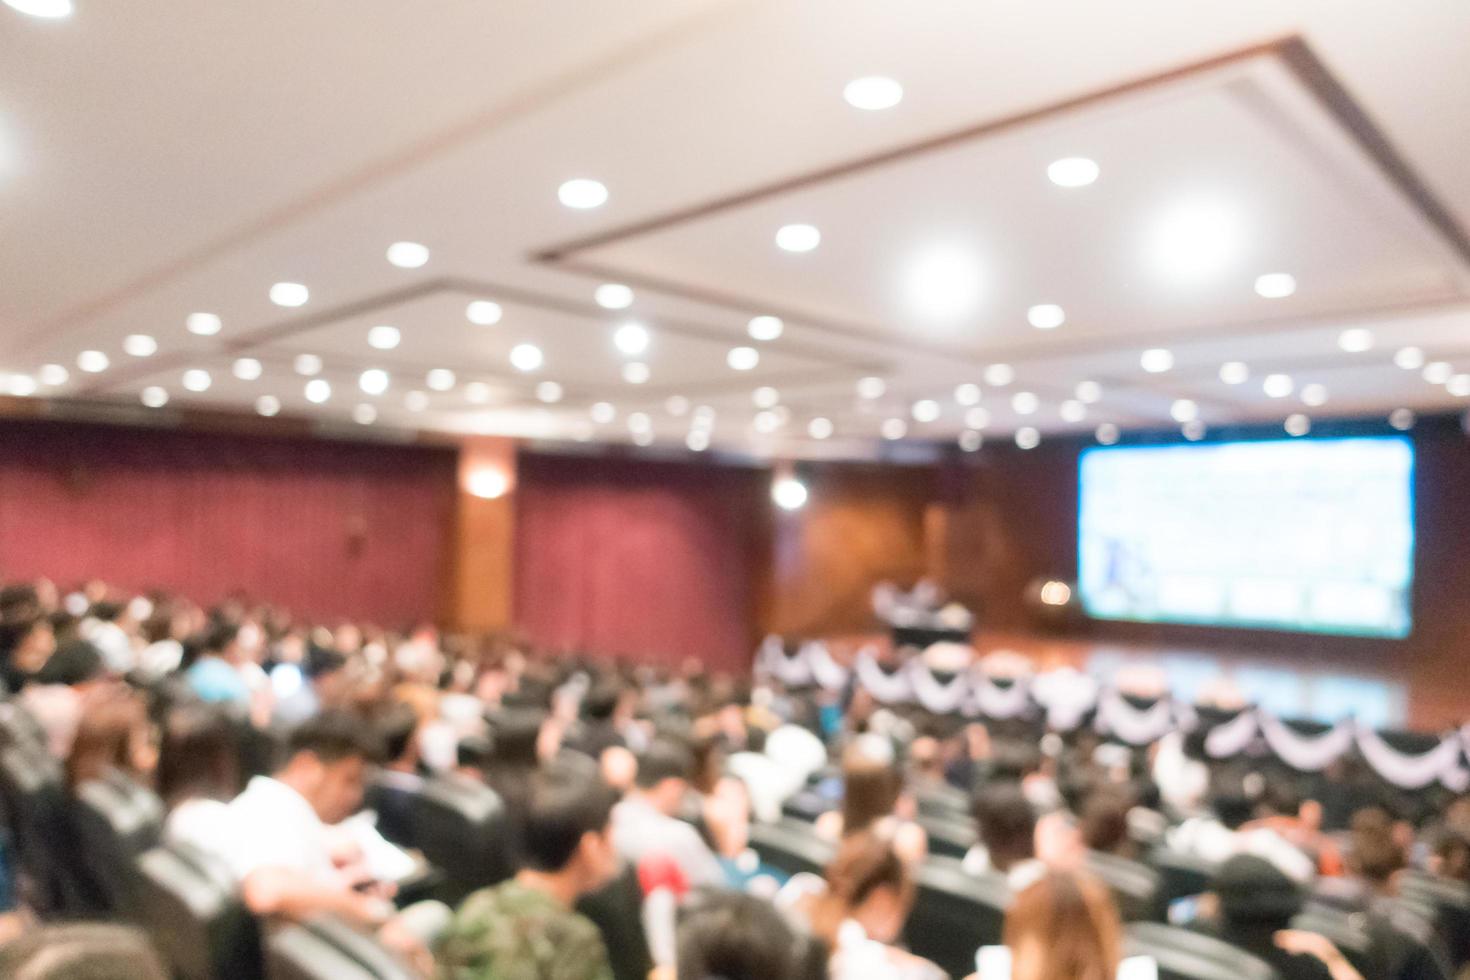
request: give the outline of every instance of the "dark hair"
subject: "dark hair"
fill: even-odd
[[[535,870],[554,872],[562,870],[572,858],[585,833],[603,833],[608,827],[617,795],[601,778],[591,760],[567,758],[558,760],[545,770],[537,773],[531,782],[522,843],[525,862]]]
[[[1132,803],[1125,794],[1113,789],[1101,789],[1088,796],[1083,804],[1079,818],[1081,834],[1085,846],[1091,850],[1115,854],[1121,853],[1127,849],[1130,841],[1128,815]]]
[[[72,640],[59,647],[36,674],[36,682],[43,685],[50,684],[77,685],[101,676],[104,672],[104,663],[101,654],[93,644],[84,640]]]
[[[367,724],[354,716],[340,712],[326,712],[303,723],[292,732],[288,740],[288,758],[304,752],[313,754],[325,763],[330,764],[355,757],[370,762],[377,762],[383,758],[382,741]]]
[[[1348,864],[1355,874],[1376,885],[1385,885],[1395,873],[1406,866],[1406,858],[1403,849],[1394,841],[1392,820],[1384,812],[1375,808],[1368,808],[1354,814],[1351,824]]]
[[[622,685],[609,681],[598,683],[585,695],[582,705],[582,715],[588,719],[598,721],[605,721],[611,718],[623,693]]]
[[[412,706],[402,702],[396,702],[389,705],[376,719],[376,728],[383,743],[383,757],[391,763],[402,759],[408,750],[418,726],[418,715]]]
[[[1011,865],[1034,856],[1036,815],[1017,782],[990,782],[981,786],[972,799],[972,812],[980,840],[989,852],[992,864],[998,870],[1008,870]]]
[[[309,645],[305,653],[302,666],[304,676],[310,679],[315,679],[343,669],[347,666],[348,660],[346,656],[336,650],[313,643]],[[395,754],[389,758],[398,758]]]
[[[493,741],[493,746],[490,753],[491,764],[497,766],[516,766],[535,767],[538,762],[538,744],[540,733],[547,716],[543,710],[529,707],[511,707],[495,712],[488,717]]]
[[[30,980],[166,980],[167,975],[147,936],[138,928],[104,923],[52,924],[26,931],[0,949],[0,976],[14,977],[23,976]]]
[[[691,780],[695,767],[693,754],[684,744],[665,737],[655,739],[639,757],[636,784],[639,788],[650,789],[667,779]]]
[[[165,716],[156,777],[158,794],[170,808],[189,799],[202,798],[228,801],[240,790],[240,739],[236,723],[220,707],[201,704],[186,704],[173,709]]]
[[[229,647],[237,638],[240,631],[240,624],[222,620],[215,620],[207,629],[201,643],[201,652],[211,654],[219,654]]]
[[[786,922],[770,903],[740,892],[712,890],[695,895],[680,917],[677,930],[677,976],[693,978],[720,978],[724,980],[794,980],[800,973],[801,962],[798,955],[796,937]]]
[[[491,741],[484,736],[472,734],[460,739],[456,747],[456,763],[459,768],[473,768],[483,772],[491,761],[493,748]]]
[[[34,631],[49,624],[46,619],[38,614],[29,614],[10,620],[0,621],[0,662],[6,661]]]

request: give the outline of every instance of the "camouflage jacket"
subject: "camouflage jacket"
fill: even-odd
[[[585,917],[558,904],[549,896],[510,880],[467,897],[439,946],[436,959],[441,980],[613,980],[607,952],[597,927]]]

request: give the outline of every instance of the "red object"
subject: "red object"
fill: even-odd
[[[677,898],[682,898],[689,890],[689,883],[681,867],[669,856],[658,854],[650,854],[641,859],[636,867],[642,893],[647,896],[660,889],[667,889]]]

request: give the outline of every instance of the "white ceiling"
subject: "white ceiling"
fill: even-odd
[[[1031,424],[1043,433],[1170,425],[1175,400],[1192,399],[1209,426],[1322,416],[1456,410],[1470,401],[1470,377],[1446,388],[1392,363],[1404,345],[1470,373],[1470,263],[1426,206],[1470,226],[1470,13],[1459,0],[1260,2],[1179,6],[1162,0],[913,0],[643,0],[633,5],[564,0],[195,3],[78,1],[72,18],[45,22],[0,5],[0,382],[23,391],[46,363],[66,366],[70,379],[35,394],[137,405],[144,387],[166,388],[170,411],[196,406],[248,412],[263,393],[280,399],[283,414],[347,423],[361,403],[374,406],[372,428],[628,441],[630,414],[645,412],[658,445],[681,447],[699,405],[713,409],[715,447],[777,455],[871,455],[885,419],[906,418],[905,439],[951,442],[966,425],[954,386],[978,382],[992,439]],[[1191,250],[1155,241],[1169,215],[1204,207],[1222,226],[1205,241],[1218,260],[1192,277],[1176,268]],[[965,309],[938,315],[916,269],[932,256],[975,282]],[[647,384],[626,383],[611,331],[630,318],[650,327]],[[842,101],[846,81],[876,73],[905,86],[899,106],[865,113]],[[1298,36],[1351,101],[1326,103],[1275,43]],[[1044,176],[1051,160],[1079,154],[1098,161],[1102,177],[1090,188],[1060,189]],[[574,176],[604,181],[611,198],[589,212],[560,206],[557,185]],[[821,227],[822,245],[802,256],[776,249],[774,229],[797,220]],[[333,397],[314,406],[292,361],[299,352],[320,355]],[[389,265],[384,251],[399,239],[427,244],[431,261],[411,271]],[[601,281],[632,283],[634,307],[612,314],[591,300]],[[281,280],[309,285],[312,300],[297,310],[272,305],[267,290]],[[1264,300],[1252,283],[1268,271],[1295,275],[1295,296]],[[768,312],[787,320],[780,340],[750,342],[745,321]],[[1043,332],[1025,320],[1033,303],[1061,303],[1068,322]],[[755,431],[757,387],[776,387],[785,410]],[[520,342],[542,347],[545,367],[523,375],[507,359]],[[500,323],[477,327],[463,313],[475,298],[502,304]],[[197,338],[183,324],[194,310],[219,314],[223,331]],[[1138,362],[1145,347],[1169,348],[1175,368],[1149,375]],[[754,371],[731,371],[726,352],[748,342],[761,351]],[[363,395],[356,379],[368,367],[391,373],[385,395]],[[365,339],[378,323],[400,328],[400,347],[378,352]],[[1369,329],[1373,348],[1349,354],[1337,342],[1345,328]],[[127,356],[122,338],[142,332],[158,340],[152,358]],[[1268,398],[1259,382],[1269,372],[1291,375],[1295,394]],[[93,376],[75,368],[81,350],[105,351],[112,367]],[[1062,410],[1082,380],[1102,385],[1097,403]],[[911,404],[931,397],[942,405],[937,420],[914,422]],[[437,367],[456,373],[452,391],[430,391],[425,375]],[[1220,382],[1221,363],[1247,361],[1247,384]],[[810,439],[806,423],[818,415],[836,424],[833,439]],[[258,381],[231,376],[239,356],[263,362]],[[858,378],[884,378],[882,399],[858,399]],[[183,389],[187,369],[210,371],[207,392]],[[993,363],[1015,368],[1009,386],[985,383]],[[1304,407],[1300,390],[1324,385],[1327,403]],[[543,405],[535,386],[552,379],[562,400]],[[612,402],[615,420],[594,424],[589,407]],[[1018,391],[1038,396],[1034,414],[1013,410]],[[1379,135],[1405,168],[1384,170]]]

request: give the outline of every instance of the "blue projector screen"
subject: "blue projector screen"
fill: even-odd
[[[1089,449],[1080,462],[1079,585],[1083,608],[1095,618],[1233,626],[1400,638],[1410,634],[1414,536],[1412,443],[1401,437],[1271,441]]]

